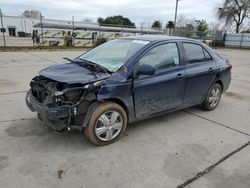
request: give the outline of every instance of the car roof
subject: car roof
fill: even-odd
[[[177,40],[188,41],[192,41],[196,42],[198,41],[193,39],[187,38],[174,36],[162,35],[140,35],[136,36],[132,36],[124,37],[124,39],[142,40],[153,42],[167,40]]]

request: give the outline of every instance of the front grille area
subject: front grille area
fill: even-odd
[[[49,80],[45,78],[40,76],[37,76],[33,78],[30,84],[33,96],[39,101],[37,102],[43,103],[43,102],[46,98],[48,96],[48,92],[46,88],[46,84],[51,81],[49,81]]]

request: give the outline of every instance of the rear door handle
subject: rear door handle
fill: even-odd
[[[177,75],[177,79],[179,80],[183,79],[184,76],[180,73]]]

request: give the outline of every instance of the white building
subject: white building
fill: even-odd
[[[32,42],[31,38],[33,31],[37,30],[38,34],[39,42],[35,42],[37,44],[41,44],[44,46],[53,46],[51,45],[61,46],[65,45],[65,33],[70,33],[70,35],[74,32],[74,36],[73,46],[92,46],[96,37],[105,38],[108,40],[111,40],[118,37],[124,37],[133,35],[148,34],[158,34],[163,32],[149,29],[142,29],[112,26],[101,26],[96,23],[87,23],[72,21],[62,20],[44,19],[40,20],[39,16],[35,18],[31,17],[19,16],[7,16],[3,15],[3,30],[1,26],[0,27],[1,31],[4,31],[4,35],[6,36],[6,42],[7,46],[29,46],[34,45],[34,41]],[[0,46],[4,44],[3,40],[2,35],[0,35]]]
[[[38,24],[42,21],[38,18],[27,17],[17,16],[7,16],[3,15],[3,27],[5,30],[5,36],[19,36],[21,35],[17,33],[23,32],[28,34],[31,35],[33,30],[37,30],[39,28],[36,28],[32,27],[36,24]],[[53,24],[72,25],[72,21],[55,20],[49,19],[43,19],[42,22]],[[74,22],[77,23],[79,22]],[[81,23],[80,21],[79,23]]]

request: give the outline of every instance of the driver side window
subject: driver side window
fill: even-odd
[[[148,52],[139,60],[139,64],[141,65],[144,64],[148,64],[153,66],[157,69],[155,70],[158,71],[173,67],[179,66],[180,63],[179,58],[178,50],[177,45],[176,43],[168,43],[156,47],[152,49]]]

